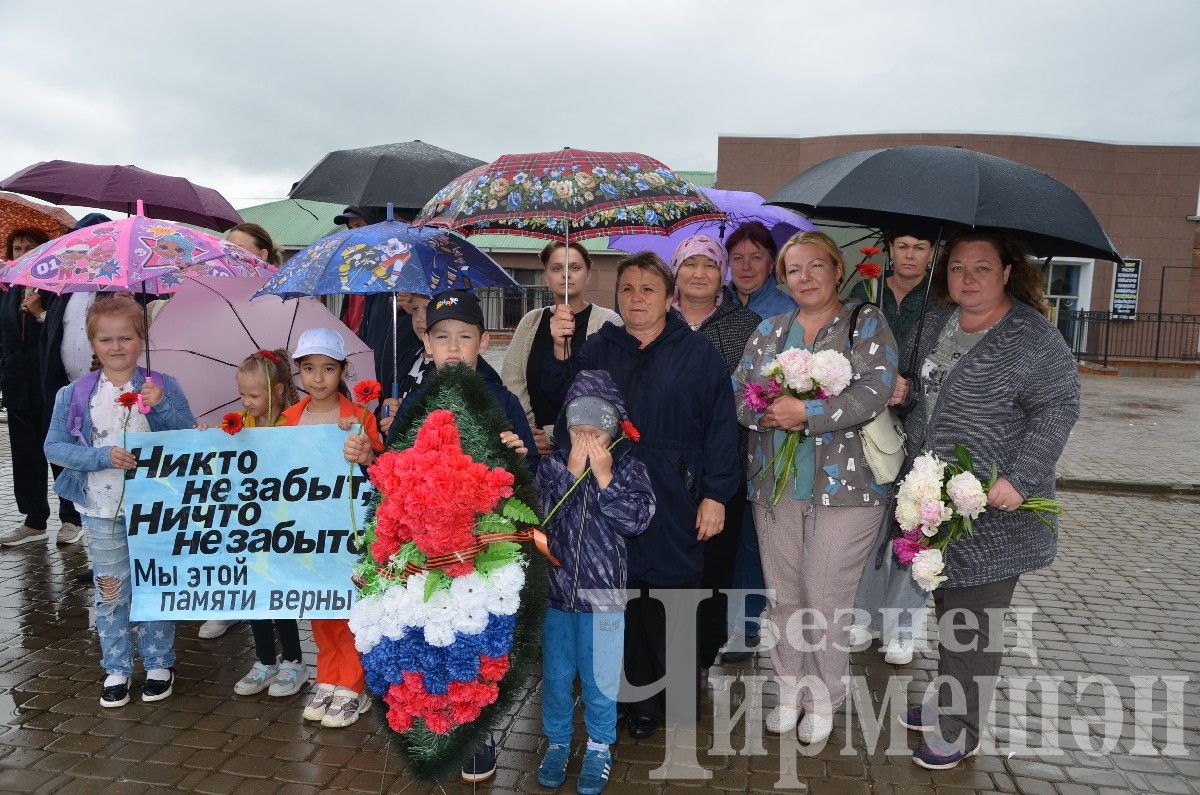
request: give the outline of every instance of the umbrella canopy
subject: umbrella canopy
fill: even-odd
[[[767,202],[800,211],[811,217],[879,227],[898,222],[925,219],[1010,230],[1025,242],[1039,256],[1079,256],[1121,262],[1121,257],[1088,206],[1072,189],[1048,175],[1023,164],[962,148],[919,145],[861,151],[826,160],[805,170],[770,197]]]
[[[320,327],[336,329],[346,343],[352,381],[375,378],[373,352],[317,300],[305,298],[286,302],[272,295],[251,304],[251,297],[263,286],[264,277],[247,278],[187,277],[172,300],[168,301],[149,330],[149,342],[155,368],[177,377],[199,422],[215,425],[226,412],[241,409],[235,372],[245,357],[260,349],[294,349],[298,336],[307,329]]]
[[[35,229],[44,233],[50,238],[55,238],[67,233],[75,225],[75,219],[68,213],[60,208],[38,205],[18,195],[0,193],[0,245],[4,244],[16,229]]]
[[[45,243],[0,269],[0,281],[48,290],[55,292],[137,290],[158,294],[174,292],[182,283],[182,273],[221,276],[265,276],[273,271],[272,266],[241,248],[213,235],[179,224],[143,216],[139,202],[136,215],[79,229]]]
[[[609,248],[630,253],[651,250],[669,263],[676,247],[691,235],[706,234],[722,242],[743,223],[754,221],[760,222],[770,230],[778,245],[797,231],[811,231],[817,227],[799,214],[783,208],[765,204],[763,197],[756,193],[745,191],[732,191],[701,187],[700,191],[713,202],[725,217],[721,220],[703,220],[679,228],[667,236],[655,235],[618,235],[609,239]]]
[[[289,198],[337,202],[358,206],[383,207],[390,202],[401,211],[416,212],[444,185],[470,169],[483,165],[483,161],[416,140],[407,142],[329,152],[289,192]]]
[[[399,221],[390,221],[342,231],[316,241],[300,251],[267,281],[260,293],[289,297],[334,294],[361,294],[406,292],[429,295],[444,289],[494,287],[524,289],[485,253],[461,238],[445,230],[427,227],[414,227]]]
[[[79,205],[132,213],[137,200],[143,200],[145,211],[152,216],[224,231],[243,222],[242,218],[223,196],[214,189],[197,185],[184,178],[160,174],[129,165],[99,165],[58,160],[40,162],[21,170],[0,182],[0,188],[35,197],[56,204]]]
[[[578,239],[620,234],[668,234],[683,225],[705,220],[721,220],[718,208],[692,184],[653,158],[634,152],[599,152],[566,148],[549,152],[505,155],[493,162],[467,172],[441,189],[426,205],[413,224],[444,225],[468,234],[479,232],[504,233],[551,239]]]

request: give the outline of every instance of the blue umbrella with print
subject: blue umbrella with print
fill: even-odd
[[[386,221],[339,232],[316,241],[298,252],[274,274],[254,296],[273,295],[288,298],[317,295],[390,293],[393,297],[393,335],[397,310],[395,294],[412,293],[428,296],[446,289],[510,288],[524,290],[508,273],[486,254],[462,238],[444,229],[412,226],[394,219],[392,206],[388,204]],[[398,394],[398,382],[393,376],[393,395]]]

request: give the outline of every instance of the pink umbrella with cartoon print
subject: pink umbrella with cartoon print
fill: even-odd
[[[0,282],[48,290],[57,293],[85,291],[123,291],[159,294],[172,293],[182,285],[184,274],[219,277],[266,276],[275,268],[241,248],[213,235],[173,222],[144,217],[142,201],[138,201],[136,214],[127,218],[86,227],[47,242],[0,268]],[[149,366],[149,346],[147,340],[147,370]]]
[[[137,291],[156,294],[171,293],[180,287],[184,273],[203,276],[265,276],[275,269],[268,263],[221,238],[175,222],[145,217],[139,200],[136,215],[83,228],[44,243],[0,270],[0,281],[61,293],[83,291]]]

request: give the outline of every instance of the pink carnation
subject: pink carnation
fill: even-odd
[[[756,412],[761,412],[766,411],[770,404],[767,387],[757,382],[746,383],[743,397],[744,401],[749,408]]]
[[[919,533],[915,531],[910,531],[902,536],[893,540],[893,549],[899,562],[905,565],[909,565],[917,554],[925,548]]]

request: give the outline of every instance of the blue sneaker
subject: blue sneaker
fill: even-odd
[[[551,744],[546,751],[538,771],[538,783],[543,787],[554,789],[562,785],[565,780],[570,751],[569,745],[561,744]]]
[[[897,718],[900,724],[913,731],[924,732],[934,731],[937,727],[936,722],[931,719],[927,719],[923,716],[925,712],[923,704],[918,706],[909,708],[906,712]]]
[[[607,785],[611,769],[612,759],[610,750],[598,750],[588,749],[585,755],[581,772],[577,784],[577,792],[581,795],[599,795],[603,792]]]
[[[965,758],[976,755],[979,750],[978,742],[973,748],[965,751],[955,744],[944,744],[934,738],[930,738],[919,746],[917,750],[913,753],[912,760],[918,766],[932,770],[947,770],[955,767]]]

